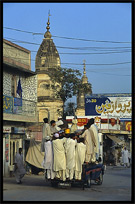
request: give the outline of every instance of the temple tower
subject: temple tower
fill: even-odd
[[[91,92],[84,93],[84,91],[80,89],[77,97],[77,104],[76,115],[79,116],[85,116],[85,94],[91,94]],[[83,75],[81,81],[82,84],[88,84],[89,87],[88,80],[88,79],[86,75],[86,70],[85,59],[83,62]]]
[[[49,30],[50,28],[50,18],[49,20],[50,12],[48,15],[48,20],[46,28],[47,30],[44,35],[44,38],[38,50],[36,57],[35,67],[37,75],[38,84],[37,85],[37,109],[39,113],[39,122],[43,122],[43,118],[50,116],[50,120],[57,120],[60,115],[60,113],[63,109],[63,102],[60,97],[57,96],[55,90],[54,91],[54,86],[58,89],[62,86],[58,83],[53,83],[51,79],[51,75],[50,71],[56,70],[60,69],[61,64],[60,63],[60,59],[59,54],[53,41],[51,38],[51,34]]]

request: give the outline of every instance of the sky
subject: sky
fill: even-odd
[[[36,54],[43,39],[46,31],[46,25],[48,18],[48,13],[50,9],[50,31],[52,35],[53,42],[54,42],[59,53],[62,67],[77,69],[83,74],[83,60],[86,60],[86,73],[88,80],[92,85],[92,90],[93,94],[110,93],[131,93],[132,82],[131,79],[131,39],[132,28],[131,25],[131,3],[3,3],[3,38],[21,46],[31,51],[31,67],[32,71],[35,71],[35,60]],[[11,29],[18,29],[24,31],[29,31],[33,33],[20,32]],[[35,43],[39,45],[29,44],[31,43]],[[66,39],[71,38],[73,39]]]

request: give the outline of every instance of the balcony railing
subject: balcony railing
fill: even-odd
[[[27,100],[20,98],[16,98],[8,96],[3,95],[3,113],[16,114],[28,116],[36,116],[36,102],[28,100]]]

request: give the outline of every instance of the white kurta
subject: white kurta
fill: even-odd
[[[84,164],[85,159],[86,149],[86,145],[81,142],[79,143],[77,143],[75,153],[75,179],[77,179],[81,180],[82,166],[83,162]]]
[[[128,150],[124,150],[122,151],[123,153],[123,162],[124,164],[128,164],[129,163],[128,156]]]
[[[45,167],[43,168],[47,170],[47,178],[49,179],[51,178],[52,180],[55,176],[55,172],[53,170],[53,153],[52,142],[50,141],[46,141],[44,144],[45,152],[44,161],[43,159],[42,166]]]
[[[77,143],[77,141],[70,138],[69,137],[66,141],[65,145],[66,159],[66,177],[72,179],[73,179],[74,170],[75,164],[75,147]]]
[[[50,136],[51,138],[51,134],[50,125],[48,123],[44,123],[43,126],[43,133],[41,145],[41,152],[44,152],[45,151],[44,147],[44,143],[46,138],[46,136]]]
[[[53,170],[55,171],[66,170],[66,162],[65,149],[64,144],[65,146],[66,138],[62,138],[64,139],[57,139],[52,141],[53,147],[54,157]]]
[[[44,168],[47,169],[52,169],[53,161],[53,157],[52,142],[50,141],[46,141],[44,144],[45,151],[45,155],[44,158],[43,163],[42,163]]]
[[[17,182],[20,182],[24,175],[25,175],[26,171],[24,167],[23,161],[23,157],[22,153],[21,156],[18,152],[15,157],[15,162],[14,162],[17,166],[17,168],[18,169],[14,170],[14,174]]]

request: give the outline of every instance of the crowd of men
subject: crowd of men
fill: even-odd
[[[62,119],[60,118],[56,123],[53,119],[49,124],[47,118],[44,118],[43,132],[43,136],[41,144],[41,152],[44,152],[44,159],[42,163],[42,165],[46,171],[47,180],[48,179],[55,179],[53,178],[59,179],[64,181],[67,179],[72,180],[73,178],[77,180],[81,180],[82,168],[83,163],[89,164],[88,163],[94,162],[98,159],[99,155],[99,148],[98,133],[96,125],[94,125],[94,119],[90,119],[87,125],[85,125],[83,130],[81,131],[77,130],[74,126],[74,132],[72,131],[68,134],[66,134],[66,129],[68,128],[68,124]],[[71,130],[73,130],[72,126]]]

